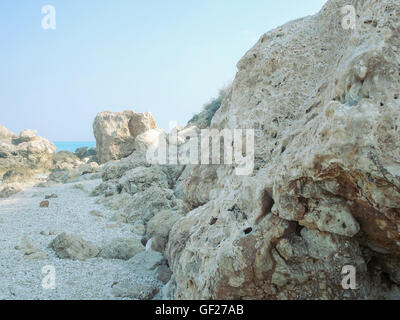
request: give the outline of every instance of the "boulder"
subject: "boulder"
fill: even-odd
[[[132,258],[127,262],[127,267],[131,273],[143,276],[163,283],[167,283],[171,277],[171,272],[168,267],[166,258],[161,253],[154,251],[144,251],[139,253]]]
[[[152,186],[147,189],[141,192],[139,192],[130,197],[129,201],[127,205],[123,210],[129,213],[127,219],[127,223],[135,224],[137,220],[142,220],[147,223],[155,214],[161,210],[174,208],[174,200],[173,191],[169,189],[163,188],[156,186]]]
[[[172,210],[164,210],[154,215],[154,217],[147,223],[147,237],[152,239],[152,249],[159,252],[164,253],[165,248],[169,238],[169,233],[173,226],[177,221],[183,217],[183,215],[181,212]]]
[[[100,256],[105,259],[115,259],[128,260],[133,257],[137,254],[145,249],[139,239],[135,238],[117,238],[119,239],[114,239],[111,243],[107,244],[100,252]]]
[[[32,130],[23,130],[20,135],[16,136],[4,127],[0,127],[0,176],[11,170],[19,171],[18,177],[27,180],[34,179],[35,176],[40,173],[45,173],[51,170],[53,165],[52,159],[56,151],[56,148],[53,143],[44,138],[36,136],[36,131]]]
[[[11,183],[9,184],[0,184],[0,199],[3,198],[8,198],[22,191],[22,187],[20,184],[16,183]]]
[[[151,300],[159,292],[160,288],[160,284],[156,281],[152,280],[137,278],[127,278],[129,279],[124,279],[112,286],[112,291],[114,296],[119,297],[135,299],[140,300]]]
[[[112,160],[118,160],[127,157],[134,151],[135,147],[134,145],[135,139],[139,134],[156,127],[155,122],[150,113],[136,114],[132,111],[116,112],[105,111],[98,114],[94,121],[93,128],[97,146],[98,156],[99,163],[105,163]]]
[[[17,135],[12,132],[5,127],[0,125],[0,141],[11,143],[12,140],[18,137],[17,136]]]
[[[62,259],[68,259],[84,261],[85,260],[96,257],[100,253],[100,248],[87,241],[83,240],[81,236],[75,235],[69,235],[65,233],[62,233],[55,238],[50,244],[49,247],[53,249],[58,257]]]
[[[32,244],[28,238],[24,237],[23,237],[21,241],[21,245],[16,247],[17,250],[21,250],[24,254],[24,258],[27,260],[43,260],[47,259],[47,255],[44,251],[37,248]]]
[[[126,172],[123,177],[119,180],[119,184],[123,189],[125,191],[131,194],[143,191],[151,186],[157,186],[161,188],[168,188],[168,180],[167,175],[163,172],[161,168],[157,166],[153,166],[149,167],[138,167],[133,169]]]
[[[54,170],[72,170],[72,169],[77,167],[85,163],[73,153],[69,151],[60,151],[55,154],[53,158],[53,166]]]
[[[20,132],[19,139],[20,143],[24,142],[28,142],[35,138],[37,135],[37,131],[35,130],[27,129]]]
[[[126,158],[122,159],[119,161],[112,161],[107,163],[103,165],[102,172],[102,177],[103,181],[116,180],[120,179],[126,172],[132,169],[139,167],[149,167],[150,165],[146,159],[145,153],[140,151],[134,151],[131,155]]]
[[[19,168],[15,168],[17,169],[13,169],[9,170],[5,173],[4,174],[2,178],[3,182],[10,183],[23,182],[29,179],[30,178],[32,178],[32,174],[29,173],[29,171]]]
[[[90,160],[87,162],[97,162],[97,151],[95,147],[93,147],[89,149],[88,147],[81,147],[83,148],[78,148],[74,153],[75,156],[84,161],[85,160]]]

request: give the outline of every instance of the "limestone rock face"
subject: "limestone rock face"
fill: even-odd
[[[97,145],[98,159],[100,163],[105,163],[112,160],[117,160],[129,156],[135,149],[134,145],[135,139],[139,134],[152,129],[156,127],[156,124],[150,113],[136,114],[132,111],[116,112],[105,111],[98,114],[94,120],[93,129]]]
[[[49,247],[53,249],[56,253],[59,258],[64,259],[68,259],[84,261],[85,260],[96,257],[100,253],[100,248],[85,240],[81,237],[76,235],[70,235],[63,233],[59,235],[50,243]]]
[[[181,186],[186,199],[195,209],[177,222],[170,233],[167,253],[176,283],[175,299],[358,299],[399,297],[400,239],[400,102],[399,98],[400,24],[397,1],[392,0],[372,1],[330,0],[317,15],[296,20],[265,34],[239,62],[237,75],[220,108],[212,119],[211,127],[218,129],[255,129],[255,171],[249,176],[236,176],[233,166],[198,166],[187,175]],[[346,264],[356,267],[358,290],[343,290],[341,270]],[[341,9],[347,5],[354,5],[357,16],[356,29],[343,30]]]
[[[25,130],[21,132],[19,136],[13,133],[4,127],[0,126],[0,177],[10,170],[15,170],[20,172],[27,178],[32,177],[36,174],[48,171],[53,167],[52,158],[56,151],[56,148],[53,143],[44,138],[36,136],[36,131],[32,130]]]

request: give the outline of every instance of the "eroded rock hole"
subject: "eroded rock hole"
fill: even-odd
[[[272,208],[274,204],[274,201],[268,191],[264,190],[261,200],[261,210],[260,214],[256,220],[255,222],[256,224],[260,222],[264,217],[271,213]]]

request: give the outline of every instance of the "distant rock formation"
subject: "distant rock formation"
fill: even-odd
[[[18,136],[2,126],[0,126],[0,177],[11,182],[16,180],[25,179],[39,173],[48,171],[52,168],[53,162],[52,162],[56,149],[55,145],[45,138],[36,136],[36,130],[24,130]]]
[[[120,112],[110,112],[108,111],[99,113],[94,120],[93,128],[97,146],[98,157],[99,163],[105,163],[112,160],[118,160],[129,156],[135,149],[134,143],[137,136],[149,130],[156,128],[156,123],[151,114],[147,113],[137,114],[130,110],[119,113]]]

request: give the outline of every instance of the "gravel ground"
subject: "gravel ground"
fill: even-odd
[[[99,179],[75,183],[59,185],[49,188],[30,188],[8,199],[0,200],[0,299],[115,299],[111,292],[112,283],[127,276],[126,261],[95,258],[83,262],[59,259],[48,245],[57,235],[63,232],[77,234],[101,247],[107,242],[119,237],[133,237],[128,224],[118,228],[108,228],[115,223],[111,221],[112,213],[101,205],[95,203],[96,198],[89,196],[90,191],[101,182]],[[43,250],[48,256],[46,260],[26,260],[23,251],[16,249],[24,236],[37,248]],[[56,289],[42,289],[42,279],[46,276],[42,272],[43,266],[54,266],[56,273]],[[45,195],[58,194],[58,198],[48,200],[50,204],[49,208],[40,208],[39,203],[44,200]],[[56,235],[47,236],[39,234],[43,231],[56,229]],[[95,217],[88,213],[92,210],[99,210],[105,217]]]

